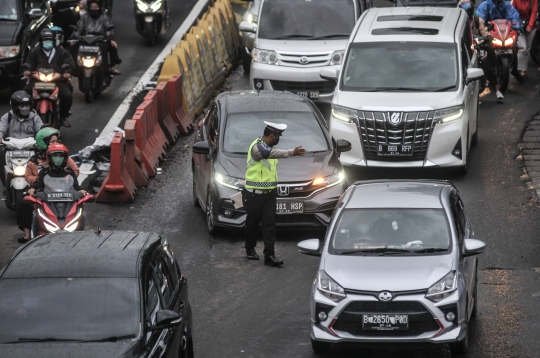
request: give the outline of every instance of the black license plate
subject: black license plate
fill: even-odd
[[[288,202],[277,202],[276,205],[276,214],[281,215],[303,213],[304,209],[303,202],[292,202],[286,201]]]
[[[47,193],[47,201],[50,202],[69,202],[73,201],[73,197],[72,193]]]
[[[362,320],[362,330],[377,330],[381,331],[404,330],[409,330],[408,315],[400,315],[382,314],[380,315],[363,315]]]
[[[380,156],[397,156],[395,157],[404,156],[412,156],[413,152],[413,148],[412,144],[396,144],[398,145],[390,144],[377,144],[377,154]]]
[[[30,151],[21,151],[17,150],[19,151],[10,151],[9,154],[11,158],[26,158],[31,157],[33,153]]]
[[[299,92],[294,92],[298,95],[306,98],[313,99],[319,99],[319,91],[297,91]]]
[[[79,51],[81,52],[94,53],[98,53],[99,51],[99,47],[97,46],[87,46],[83,45],[79,47]]]

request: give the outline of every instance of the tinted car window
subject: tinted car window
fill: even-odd
[[[154,269],[154,271],[158,280],[158,284],[161,292],[163,296],[165,303],[168,303],[170,298],[171,292],[172,290],[170,289],[171,281],[170,277],[166,271],[165,264],[162,259],[160,259]]]
[[[389,248],[414,251],[431,248],[438,249],[448,249],[450,245],[450,234],[444,210],[430,209],[362,209],[360,210],[345,210],[339,219],[331,241],[332,248],[339,252],[364,249],[368,250]]]
[[[329,150],[327,141],[323,131],[319,123],[313,114],[308,112],[255,112],[253,113],[234,113],[228,115],[224,136],[224,150],[227,152],[245,154],[253,141],[262,135],[266,126],[263,121],[286,124],[287,128],[276,147],[282,149],[291,149],[300,145],[309,152],[325,151]]]
[[[0,2],[0,21],[10,20],[14,21],[18,19],[18,8],[17,1],[19,0],[3,0],[1,1]]]
[[[88,340],[100,339],[113,336],[136,335],[139,329],[139,293],[137,280],[132,278],[42,278],[40,279],[8,279],[0,280],[0,342],[17,341],[21,338],[46,338]]]
[[[287,37],[302,39],[321,37],[336,35],[350,35],[355,24],[355,9],[353,0],[271,0],[265,2],[262,8],[259,23],[258,37],[265,39],[276,39]]]

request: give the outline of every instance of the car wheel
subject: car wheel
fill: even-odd
[[[209,234],[213,235],[217,235],[219,232],[219,228],[215,226],[214,207],[214,198],[212,193],[209,189],[207,196],[206,203],[206,215],[207,229]]]
[[[242,55],[242,60],[243,68],[245,73],[248,74],[250,73],[250,68],[252,60],[252,59],[251,55],[247,54],[245,48],[243,48],[241,49]]]
[[[196,182],[193,178],[193,195],[192,193],[193,201],[193,205],[196,207],[200,207],[200,203],[197,197],[197,193]]]
[[[317,341],[312,339],[311,341],[312,349],[315,353],[322,354],[327,353],[331,350],[331,346],[332,344],[328,342]]]

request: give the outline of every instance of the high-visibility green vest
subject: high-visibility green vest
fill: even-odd
[[[277,169],[278,159],[262,159],[258,161],[253,160],[251,154],[253,146],[261,139],[257,138],[250,146],[247,155],[247,161],[246,174],[245,178],[246,182],[245,187],[251,189],[273,189],[277,187],[278,180]]]

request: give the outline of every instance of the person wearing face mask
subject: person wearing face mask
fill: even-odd
[[[103,56],[105,62],[109,68],[110,74],[115,75],[121,75],[120,71],[115,69],[115,65],[122,62],[118,55],[117,44],[113,39],[113,30],[108,31],[107,28],[113,23],[107,15],[102,12],[102,2],[98,0],[87,0],[86,9],[87,7],[87,12],[83,15],[79,21],[75,35],[80,36],[88,34],[99,35],[106,36],[108,46]],[[76,43],[72,41],[71,43],[72,47]]]
[[[43,122],[39,116],[31,107],[31,97],[24,91],[17,91],[12,94],[10,101],[11,110],[0,118],[0,143],[1,145],[3,139],[8,137],[22,139],[32,137],[42,128]],[[0,179],[2,183],[3,191],[2,200],[6,200],[5,156],[6,156],[4,147],[0,146]]]
[[[72,94],[73,88],[69,82],[71,78],[71,72],[74,66],[74,62],[72,57],[69,52],[56,44],[56,36],[50,28],[46,28],[41,31],[39,38],[39,45],[30,51],[26,61],[22,66],[24,78],[29,78],[32,72],[42,69],[51,69],[62,75],[63,81],[54,82],[59,90],[59,101],[60,121],[63,126],[67,127],[71,126],[68,120],[72,103]],[[37,80],[31,77],[24,89],[30,95]]]
[[[247,215],[245,226],[245,245],[247,258],[251,260],[260,259],[255,250],[259,227],[262,226],[264,245],[264,265],[281,266],[284,262],[275,256],[274,246],[275,240],[275,223],[278,176],[277,172],[278,158],[286,158],[290,156],[303,156],[307,151],[300,146],[287,150],[277,149],[273,146],[278,145],[281,135],[288,125],[265,122],[266,126],[262,137],[255,139],[250,146],[247,153],[247,163],[245,179],[245,187],[242,193],[243,205]]]

